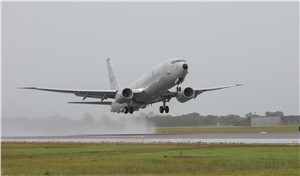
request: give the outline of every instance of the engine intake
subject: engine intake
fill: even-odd
[[[116,102],[120,104],[128,102],[130,102],[133,96],[133,91],[129,88],[123,88],[125,89],[120,89],[117,93],[115,98]]]
[[[186,102],[192,99],[193,97],[194,99],[195,93],[194,89],[190,88],[192,87],[186,87],[188,88],[184,88],[183,91],[179,92],[176,97],[177,100],[182,103]]]

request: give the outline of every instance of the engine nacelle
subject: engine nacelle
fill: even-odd
[[[194,99],[195,93],[194,89],[190,88],[192,87],[186,87],[188,88],[184,88],[183,91],[178,92],[177,96],[176,97],[177,100],[182,103],[186,102],[192,99],[193,97]]]
[[[117,93],[115,97],[115,101],[120,104],[128,102],[130,102],[133,96],[133,91],[129,88],[123,88],[125,89],[120,89]]]

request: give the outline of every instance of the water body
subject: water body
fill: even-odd
[[[260,144],[300,144],[300,133],[198,133],[196,134],[110,134],[98,134],[80,135],[58,136],[25,136],[3,137],[1,138],[2,142],[91,142],[100,143],[104,142],[125,143],[231,143]]]

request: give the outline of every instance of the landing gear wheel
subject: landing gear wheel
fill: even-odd
[[[169,107],[168,106],[164,106],[166,107],[164,108],[166,113],[170,112],[169,111]]]
[[[161,105],[159,109],[160,113],[163,113],[164,111],[164,107],[162,106]]]
[[[124,109],[124,113],[127,114],[128,112],[128,107],[125,107]]]
[[[129,111],[131,115],[134,111],[133,107],[130,107],[129,110]]]

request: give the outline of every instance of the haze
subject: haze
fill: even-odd
[[[2,118],[31,117],[42,118],[58,114],[62,116],[79,119],[84,113],[89,113],[96,119],[106,115],[117,119],[125,115],[111,114],[108,106],[78,105],[69,105],[68,101],[81,101],[81,98],[68,94],[63,94],[15,89],[21,86],[34,86],[60,88],[89,89],[110,89],[105,61],[109,56],[117,77],[121,85],[125,87],[151,68],[166,59],[174,57],[186,58],[189,64],[189,73],[182,87],[204,88],[230,84],[243,83],[243,87],[204,93],[196,99],[183,104],[179,103],[174,99],[169,103],[170,109],[170,114],[175,115],[196,112],[206,115],[211,114],[217,115],[234,114],[243,115],[249,112],[255,112],[262,115],[266,111],[282,111],[286,114],[299,115],[299,7],[297,2],[270,2],[266,3],[258,2],[222,2],[159,3],[97,2],[82,3],[76,2],[58,2],[52,3],[30,2],[3,2],[2,10]],[[161,102],[138,112],[132,116],[137,116],[141,113],[157,112]]]

